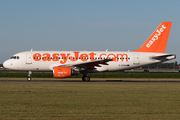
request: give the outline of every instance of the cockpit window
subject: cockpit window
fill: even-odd
[[[11,59],[19,59],[19,56],[12,56]]]
[[[11,59],[16,59],[16,56],[12,56]]]

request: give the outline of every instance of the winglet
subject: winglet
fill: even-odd
[[[169,35],[172,22],[162,22],[159,26],[147,40],[140,48],[132,52],[148,52],[163,53],[165,52],[166,46],[168,39],[168,37]]]

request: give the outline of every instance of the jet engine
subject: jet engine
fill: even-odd
[[[53,72],[54,79],[55,78],[66,78],[76,74],[79,74],[79,70],[78,69],[74,69],[71,67],[54,67]]]

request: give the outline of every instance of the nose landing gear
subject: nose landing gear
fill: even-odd
[[[28,75],[27,81],[31,81],[31,76],[32,72],[30,71],[29,70]]]

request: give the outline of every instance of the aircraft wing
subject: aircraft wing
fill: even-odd
[[[102,59],[104,60],[100,60],[90,61],[85,62],[70,64],[73,66],[80,67],[78,68],[91,69],[97,69],[93,67],[102,67],[99,65],[108,65],[107,61],[108,62],[113,60],[111,59]]]
[[[75,63],[63,65],[59,65],[62,66],[73,67],[77,67],[85,69],[83,70],[90,69],[97,69],[94,67],[101,67],[101,65],[108,65],[107,61],[108,62],[113,60],[111,59],[104,59],[100,60],[90,61]]]

